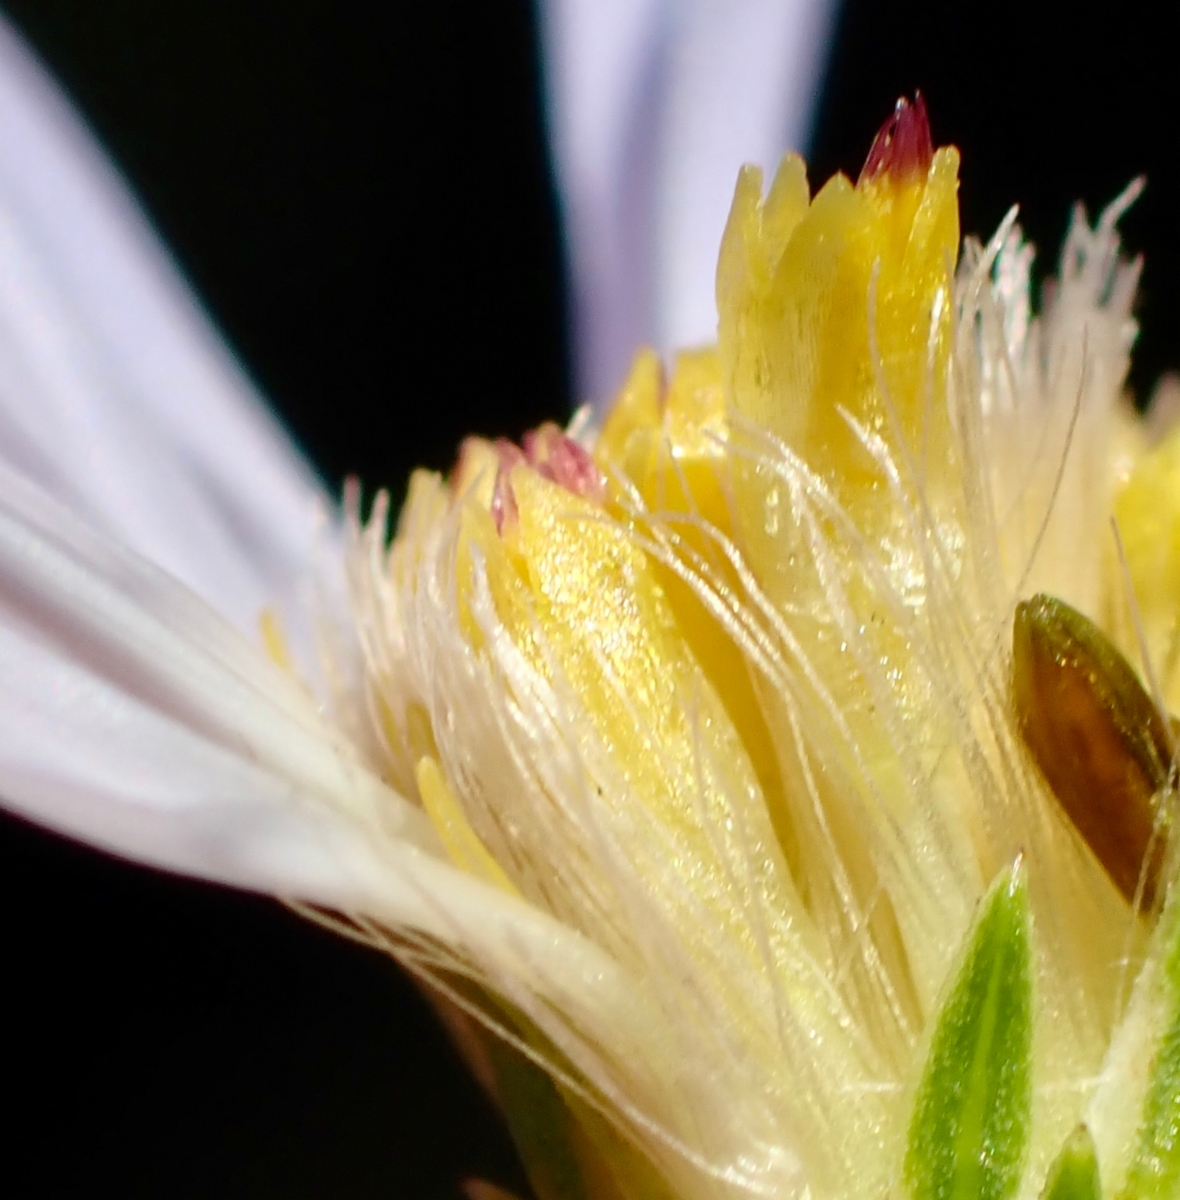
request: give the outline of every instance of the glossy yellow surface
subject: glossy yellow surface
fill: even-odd
[[[699,659],[652,561],[634,539],[626,522],[611,518],[598,503],[574,495],[524,465],[509,474],[518,516],[498,534],[486,512],[473,508],[465,515],[463,556],[482,563],[500,623],[534,671],[554,688],[575,720],[566,733],[577,741],[604,829],[632,829],[632,868],[660,890],[674,877],[677,891],[664,897],[681,939],[752,1045],[770,1035],[769,995],[737,991],[724,961],[736,956],[771,989],[784,989],[819,1031],[832,1019],[803,949],[798,919],[801,911],[743,735]],[[741,861],[748,903],[735,907],[732,886],[734,863]],[[473,646],[482,644],[487,636],[473,629]]]
[[[670,378],[665,382],[657,356],[650,350],[641,351],[605,423],[594,453],[604,470],[619,469],[638,492],[646,508],[677,539],[678,556],[711,575],[718,587],[735,594],[741,588],[721,540],[733,538],[733,492],[727,444],[728,422],[720,359],[713,348],[677,354]],[[749,665],[733,637],[682,577],[662,563],[650,564],[668,600],[684,638],[740,734],[757,776],[780,846],[790,861],[798,851],[786,807],[777,759]]]
[[[733,412],[803,455],[809,465],[838,488],[844,502],[856,504],[858,491],[871,493],[878,484],[877,470],[850,429],[846,416],[894,443],[906,441],[914,454],[932,457],[945,450],[945,435],[931,399],[943,389],[952,323],[951,283],[958,250],[957,151],[949,147],[936,152],[928,176],[898,181],[884,174],[854,187],[843,175],[832,178],[809,203],[804,164],[795,155],[785,158],[764,202],[761,196],[761,173],[752,167],[742,171],[723,242],[718,270],[719,350]]]
[[[1180,709],[1180,586],[1180,426],[1136,463],[1115,502],[1115,513],[1135,598],[1159,682],[1172,709]]]
[[[470,825],[437,762],[433,758],[425,757],[418,764],[416,775],[419,794],[424,808],[448,853],[457,866],[511,894],[516,894],[516,890],[501,867],[489,853]]]

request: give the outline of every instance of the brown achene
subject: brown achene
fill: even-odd
[[[1041,594],[1016,606],[1013,635],[1013,684],[1015,707],[1023,738],[1058,802],[1124,897],[1149,911],[1154,905],[1166,846],[1166,814],[1159,812],[1160,797],[1168,788],[1174,753],[1173,734],[1127,660],[1093,622],[1059,599]]]

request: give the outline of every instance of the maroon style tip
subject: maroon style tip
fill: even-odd
[[[933,158],[933,146],[927,110],[920,92],[916,92],[912,103],[903,97],[898,100],[895,109],[876,135],[860,176],[860,181],[871,180],[885,173],[898,182],[926,176]]]
[[[503,533],[505,523],[517,519],[517,507],[510,481],[511,470],[518,465],[529,465],[543,477],[577,495],[601,501],[605,494],[606,482],[587,451],[552,422],[546,422],[536,429],[525,434],[521,448],[503,438],[495,443],[499,464],[491,505],[491,512],[498,531]]]

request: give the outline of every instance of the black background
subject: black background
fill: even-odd
[[[411,3],[400,0],[6,0],[2,5],[64,82],[127,175],[231,342],[334,488],[347,471],[399,491],[414,462],[445,467],[466,431],[513,434],[570,408],[560,244],[543,142],[533,16],[525,0]],[[469,1173],[524,1190],[508,1140],[411,988],[385,960],[329,938],[272,903],[128,867],[7,820],[0,826],[0,1089],[8,1116],[0,1125],[0,1193],[16,1196],[452,1198]],[[812,146],[813,183],[837,168],[853,172],[897,94],[923,88],[938,140],[962,148],[964,229],[989,233],[1017,199],[1028,231],[1049,252],[1059,241],[1074,198],[1098,207],[1142,171],[1150,189],[1124,225],[1131,249],[1147,253],[1137,391],[1180,358],[1179,94],[1166,9],[1124,3],[1098,21],[1077,5],[850,0],[844,5]]]

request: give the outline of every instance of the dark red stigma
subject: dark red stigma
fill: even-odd
[[[899,182],[925,177],[929,170],[933,157],[933,144],[926,106],[920,92],[916,92],[912,103],[903,97],[897,101],[895,109],[876,135],[862,170],[859,182],[873,179],[884,174]]]

